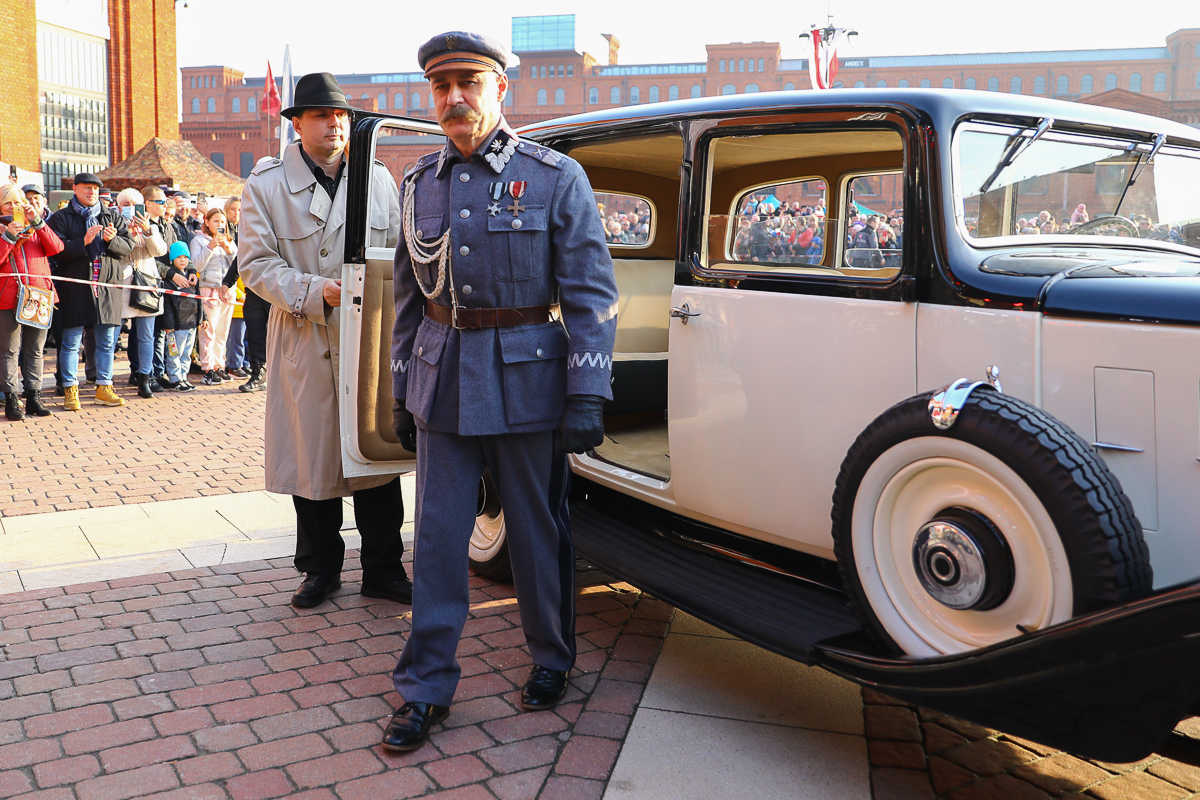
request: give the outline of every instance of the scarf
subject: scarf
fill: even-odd
[[[96,225],[102,225],[101,215],[102,207],[100,200],[89,207],[81,205],[76,197],[72,197],[70,201],[70,207],[85,220],[85,230]],[[86,253],[90,261],[94,261],[103,255],[105,244],[102,237],[99,233],[86,248]]]

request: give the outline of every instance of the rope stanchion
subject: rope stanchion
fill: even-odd
[[[47,278],[56,282],[68,282],[110,288],[128,289],[142,291],[156,291],[160,293],[184,297],[199,301],[212,300],[211,296],[207,297],[191,292],[187,292],[176,289],[169,289],[162,287],[153,287],[108,283],[97,281],[70,278],[63,276],[30,275],[34,278]],[[0,273],[0,278],[13,278],[18,277],[12,273]],[[244,303],[236,301],[221,301],[236,305],[244,305]]]

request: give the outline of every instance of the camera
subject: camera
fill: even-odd
[[[227,234],[226,233],[226,227],[220,225],[217,229],[217,233],[223,235]]]

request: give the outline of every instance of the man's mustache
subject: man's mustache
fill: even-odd
[[[472,121],[476,121],[481,119],[481,115],[469,106],[465,104],[458,104],[447,109],[440,118],[440,122],[447,122],[454,119],[466,119]]]

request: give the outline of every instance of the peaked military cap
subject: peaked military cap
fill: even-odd
[[[503,74],[507,66],[507,54],[502,44],[493,38],[480,34],[461,31],[454,31],[436,35],[419,48],[418,61],[427,78],[436,73],[451,69],[489,71]]]
[[[293,97],[293,105],[281,112],[281,117],[288,119],[298,115],[303,110],[309,108],[332,108],[348,110],[352,112],[356,109],[347,102],[347,98],[334,76],[328,72],[306,74],[297,81]]]

